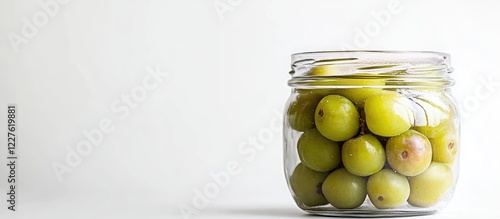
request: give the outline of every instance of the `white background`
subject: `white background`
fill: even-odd
[[[16,103],[18,108],[18,200],[16,213],[8,211],[6,203],[0,205],[0,218],[182,218],[179,206],[192,206],[197,193],[214,182],[210,175],[225,171],[227,165],[237,163],[239,172],[207,201],[208,206],[196,209],[197,214],[188,218],[275,218],[303,217],[307,215],[295,206],[287,189],[282,166],[282,144],[281,131],[272,131],[274,120],[279,119],[290,90],[287,84],[291,53],[306,51],[345,49],[341,45],[349,44],[358,49],[411,50],[430,50],[450,53],[457,83],[453,90],[462,114],[461,172],[456,193],[448,208],[430,218],[453,218],[460,217],[499,218],[497,199],[500,195],[498,124],[500,120],[498,114],[500,92],[498,66],[500,44],[498,4],[494,1],[372,1],[213,0],[125,1],[74,0],[49,6],[53,13],[47,15],[40,3],[53,2],[48,0],[20,1],[0,0],[0,107],[5,110],[7,104]],[[82,132],[96,129],[103,120],[112,122],[113,131],[103,134],[102,142],[59,181],[53,169],[53,163],[66,164],[65,156],[86,138]],[[141,84],[148,78],[148,66],[164,73],[156,87],[146,91],[128,115],[112,106],[126,106],[121,98],[134,92],[145,91]],[[7,194],[6,128],[2,128],[0,158],[0,193]],[[262,146],[260,150],[252,149],[248,142],[255,137]],[[26,22],[34,24],[36,29],[23,35]],[[6,112],[1,112],[0,125],[7,127]],[[12,35],[25,38],[20,44],[11,43]],[[391,15],[384,20],[377,20],[381,13]],[[264,144],[259,136],[269,132]],[[487,89],[481,81],[493,81]],[[388,4],[395,4],[397,10],[390,11]],[[216,11],[215,4],[228,10]],[[0,202],[5,203],[6,195],[0,195]],[[239,149],[251,150],[256,153],[248,154]],[[361,34],[370,34],[362,42]]]

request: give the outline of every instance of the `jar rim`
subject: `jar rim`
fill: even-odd
[[[355,79],[359,79],[382,78],[388,81],[406,81],[405,85],[410,86],[414,85],[437,86],[450,86],[454,84],[454,80],[448,75],[454,71],[450,64],[450,55],[447,53],[431,51],[408,51],[386,50],[345,50],[343,51],[319,51],[295,53],[291,55],[292,61],[290,73],[292,77],[289,81],[289,85],[293,87],[296,85],[307,85],[307,82],[312,82],[320,80],[333,82],[344,78]],[[322,87],[335,85],[335,83],[323,83]]]

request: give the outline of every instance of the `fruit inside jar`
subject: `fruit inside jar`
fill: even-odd
[[[430,71],[418,73],[421,80],[407,80],[403,75],[408,74],[408,70],[402,71],[399,65],[376,65],[371,68],[357,65],[349,67],[356,70],[354,74],[338,74],[345,66],[321,63],[304,71],[301,81],[296,82],[300,85],[293,89],[287,105],[284,125],[285,145],[285,170],[290,189],[298,206],[304,210],[314,214],[363,216],[376,214],[380,216],[397,214],[406,215],[416,215],[432,213],[443,208],[450,201],[456,182],[458,173],[459,131],[458,116],[448,87],[425,82],[425,77],[434,77],[443,73]],[[368,69],[377,73],[368,75],[362,71]]]

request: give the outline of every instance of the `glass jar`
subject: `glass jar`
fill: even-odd
[[[395,51],[333,51],[329,52],[312,52],[293,54],[291,76],[288,83],[292,91],[285,110],[284,123],[284,169],[289,188],[298,207],[312,214],[335,216],[364,216],[368,217],[387,216],[403,216],[431,214],[445,207],[452,197],[459,173],[459,120],[455,103],[451,95],[450,88],[455,82],[449,75],[452,71],[449,54],[433,52]]]

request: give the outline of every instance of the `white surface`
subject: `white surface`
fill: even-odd
[[[0,218],[181,218],[179,204],[191,205],[196,190],[202,189],[213,181],[209,174],[225,170],[228,163],[239,163],[239,170],[194,218],[282,218],[305,217],[295,205],[287,190],[282,168],[281,132],[272,131],[273,123],[280,115],[289,92],[286,82],[289,78],[290,53],[319,50],[340,50],[344,44],[357,45],[358,49],[431,50],[450,53],[457,81],[453,91],[460,107],[477,102],[477,107],[463,107],[461,173],[455,197],[445,210],[428,218],[498,218],[497,199],[500,195],[500,168],[498,135],[500,90],[498,68],[499,34],[497,29],[500,16],[496,1],[466,2],[450,1],[401,1],[396,13],[381,23],[373,15],[389,10],[388,1],[295,1],[287,0],[259,1],[232,0],[164,1],[73,0],[66,4],[59,4],[59,9],[31,36],[15,51],[8,37],[11,32],[22,36],[23,18],[31,20],[44,10],[37,3],[49,1],[0,1],[0,109],[12,102],[19,107],[19,156],[18,211],[13,214],[0,205]],[[85,139],[83,131],[98,128],[102,119],[111,121],[114,128],[88,156],[59,182],[52,166],[54,162],[64,162],[68,147],[73,149]],[[145,98],[132,107],[125,107],[123,96],[140,90],[144,80],[148,80],[148,66],[169,74],[161,77],[157,87],[147,90]],[[251,149],[248,142],[270,129],[272,134],[260,150]],[[364,43],[358,43],[360,31],[378,22],[378,27]],[[7,194],[6,165],[0,166],[0,193]],[[213,5],[220,1],[231,9],[219,17]],[[498,84],[487,90],[480,87],[489,77]],[[6,124],[5,113],[0,111],[0,126]],[[6,156],[6,149],[0,149],[2,164]],[[476,94],[477,88],[488,95],[481,97]],[[0,142],[6,142],[4,134],[0,134]]]

